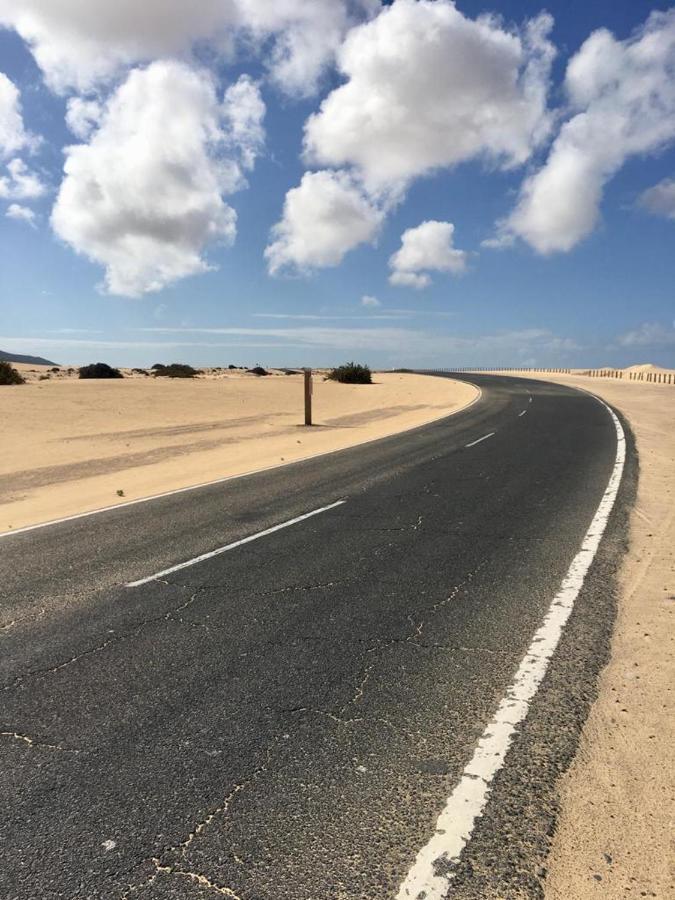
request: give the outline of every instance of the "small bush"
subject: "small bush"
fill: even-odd
[[[147,376],[149,375],[148,371],[142,368],[132,368],[132,373],[139,374]]]
[[[8,362],[0,360],[0,385],[19,385],[25,383],[25,378],[13,367]]]
[[[156,363],[158,364],[153,364],[151,367],[152,370],[160,370],[165,368],[165,364]]]
[[[327,380],[333,380],[341,383],[354,384],[372,384],[372,376],[370,368],[366,365],[358,364],[351,362],[335,368],[327,375]]]
[[[238,369],[237,368],[237,366],[233,364],[229,364],[227,368],[230,370]]]
[[[79,368],[79,379],[114,379],[123,378],[122,373],[117,369],[112,367],[107,364],[99,362],[85,366]]]
[[[261,366],[256,366],[247,370],[249,374],[254,374],[257,376],[266,376],[270,373]]]
[[[41,381],[50,379],[50,375],[51,374],[47,373],[39,376],[38,380]]]
[[[155,377],[164,376],[172,378],[192,378],[201,373],[200,371],[187,364],[174,363],[167,366],[152,366],[155,371]]]
[[[50,372],[55,373],[57,373],[61,371],[60,367],[59,366],[55,366],[50,369]]]

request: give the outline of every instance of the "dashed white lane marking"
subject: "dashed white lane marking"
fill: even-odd
[[[271,527],[249,536],[165,569],[146,577],[125,584],[127,588],[137,587],[219,555],[278,531],[325,512],[344,504],[346,500],[340,500],[327,506],[314,510]]]
[[[527,413],[527,409],[526,409],[522,411],[518,414],[518,417],[522,417],[523,416]]]
[[[435,833],[418,854],[416,860],[399,890],[396,900],[441,900],[447,895],[453,875],[453,868],[471,836],[476,822],[486,806],[494,776],[502,766],[517,726],[525,718],[530,704],[540,685],[597,550],[618,492],[625,461],[625,436],[617,416],[603,401],[595,397],[609,411],[616,429],[617,445],[615,463],[605,491],[581,546],[530,645],[504,698],[500,703],[493,721],[487,725],[470,761],[437,820]]]
[[[470,448],[483,441],[495,435],[497,432],[492,432],[485,435],[476,440],[465,445],[466,448]]]

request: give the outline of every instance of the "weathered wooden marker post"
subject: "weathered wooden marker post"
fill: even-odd
[[[305,426],[312,426],[312,372],[311,368],[304,368],[304,397],[305,419]]]

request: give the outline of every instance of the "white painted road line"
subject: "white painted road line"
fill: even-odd
[[[491,433],[487,434],[472,442],[465,445],[466,448],[470,448],[491,437],[497,433],[492,431]]]
[[[219,555],[278,531],[337,507],[344,504],[346,500],[341,500],[327,506],[309,512],[244,538],[163,570],[152,575],[126,584],[124,585],[129,588],[137,587]]]
[[[522,417],[523,416],[527,413],[527,409],[526,409],[522,411],[518,414],[518,417]]]
[[[494,777],[502,766],[517,727],[527,714],[530,704],[542,681],[603,535],[619,489],[625,461],[625,435],[617,416],[603,401],[596,397],[611,415],[616,430],[617,444],[615,462],[608,484],[578,553],[574,558],[564,579],[514,678],[492,721],[486,727],[473,755],[438,819],[435,832],[427,844],[419,851],[416,860],[399,890],[396,900],[441,900],[446,897],[453,877],[452,868],[471,837],[476,821],[484,811]],[[439,872],[438,862],[443,862],[444,875]]]

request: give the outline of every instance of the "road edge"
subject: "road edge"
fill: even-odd
[[[586,720],[599,691],[599,678],[610,659],[612,639],[619,601],[619,573],[629,545],[629,520],[637,494],[639,459],[635,436],[625,414],[603,400],[621,423],[627,444],[623,476],[606,529],[562,636],[526,718],[520,724],[501,768],[494,778],[489,800],[454,870],[452,885],[446,896],[458,900],[545,900],[546,864],[561,806],[558,781],[575,759]]]

